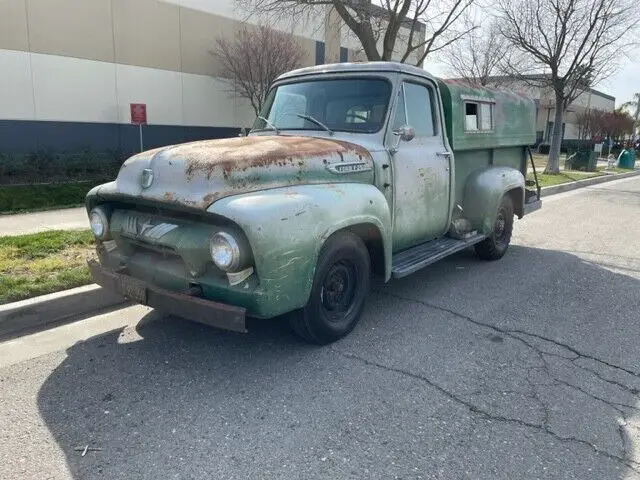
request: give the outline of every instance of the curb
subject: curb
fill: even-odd
[[[38,329],[103,309],[110,308],[128,303],[125,298],[106,290],[95,284],[85,286],[33,298],[0,306],[0,338],[9,337],[28,330]]]
[[[640,170],[636,170],[628,173],[618,174],[611,174],[585,179],[542,188],[541,193],[541,197],[543,197],[561,193],[577,189],[612,181],[633,177],[640,175]]]

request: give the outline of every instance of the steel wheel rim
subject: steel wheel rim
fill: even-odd
[[[356,266],[351,262],[343,260],[333,264],[327,272],[324,277],[320,294],[321,298],[321,307],[325,314],[328,320],[335,322],[343,319],[353,308],[357,290],[358,270]]]

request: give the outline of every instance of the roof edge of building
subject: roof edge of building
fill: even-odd
[[[491,82],[510,80],[513,81],[518,81],[518,78],[514,76],[500,75],[502,76],[491,76],[486,79]],[[584,90],[610,100],[615,101],[616,97],[608,94],[596,89],[588,88]],[[543,78],[546,76],[543,74],[535,74],[526,76],[527,78],[534,79]],[[451,78],[451,80],[455,80],[462,81],[466,79],[462,78]]]

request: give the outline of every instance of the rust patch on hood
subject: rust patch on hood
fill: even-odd
[[[205,208],[206,208],[213,203],[221,196],[221,192],[214,192],[216,193],[211,193],[207,194],[202,198],[201,205]]]
[[[345,154],[355,155],[362,160],[371,160],[371,155],[366,149],[358,145],[338,140],[308,137],[288,136],[254,136],[196,142],[170,148],[167,153],[167,159],[180,158],[185,161],[185,172],[188,180],[198,176],[211,177],[215,169],[219,169],[225,178],[234,171],[245,171],[250,168],[274,166],[285,166],[302,167],[308,158],[336,154],[341,156]]]

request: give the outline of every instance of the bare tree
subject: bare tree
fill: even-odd
[[[472,31],[464,38],[448,47],[442,56],[442,60],[449,68],[450,73],[456,77],[464,79],[471,84],[483,86],[492,85],[497,87],[500,83],[499,77],[505,73],[505,65],[517,63],[513,59],[507,63],[506,58],[510,56],[511,46],[501,34],[497,25],[493,22],[488,28]]]
[[[555,117],[548,163],[545,172],[558,174],[563,120],[566,107],[570,104],[585,90],[611,74],[617,62],[630,45],[638,25],[638,18],[635,0],[498,0],[498,12],[501,34],[527,59],[528,69],[510,68],[511,73],[532,85],[553,90],[555,98]]]
[[[231,85],[230,92],[235,96],[248,99],[257,115],[261,111],[265,97],[271,84],[281,74],[300,66],[303,56],[303,52],[293,36],[282,33],[264,26],[245,27],[237,31],[234,38],[230,40],[223,37],[217,37],[215,48],[212,53],[219,63],[221,76],[229,81]]]
[[[633,122],[632,133],[632,142],[635,147],[637,136],[637,131],[640,124],[640,93],[635,93],[632,101],[627,102],[622,105],[622,108],[630,110],[632,113]]]
[[[467,35],[474,27],[461,26],[462,16],[473,4],[476,0],[235,0],[250,12],[260,15],[288,16],[293,19],[304,17],[307,18],[325,14],[333,9],[358,39],[368,60],[373,61],[389,61],[395,58],[404,63],[408,63],[413,56],[411,63],[420,66],[428,55],[439,51]]]
[[[577,114],[575,123],[578,128],[578,138],[581,140],[585,140],[593,136],[592,127],[594,115],[593,111],[589,109],[585,109],[584,111]]]

